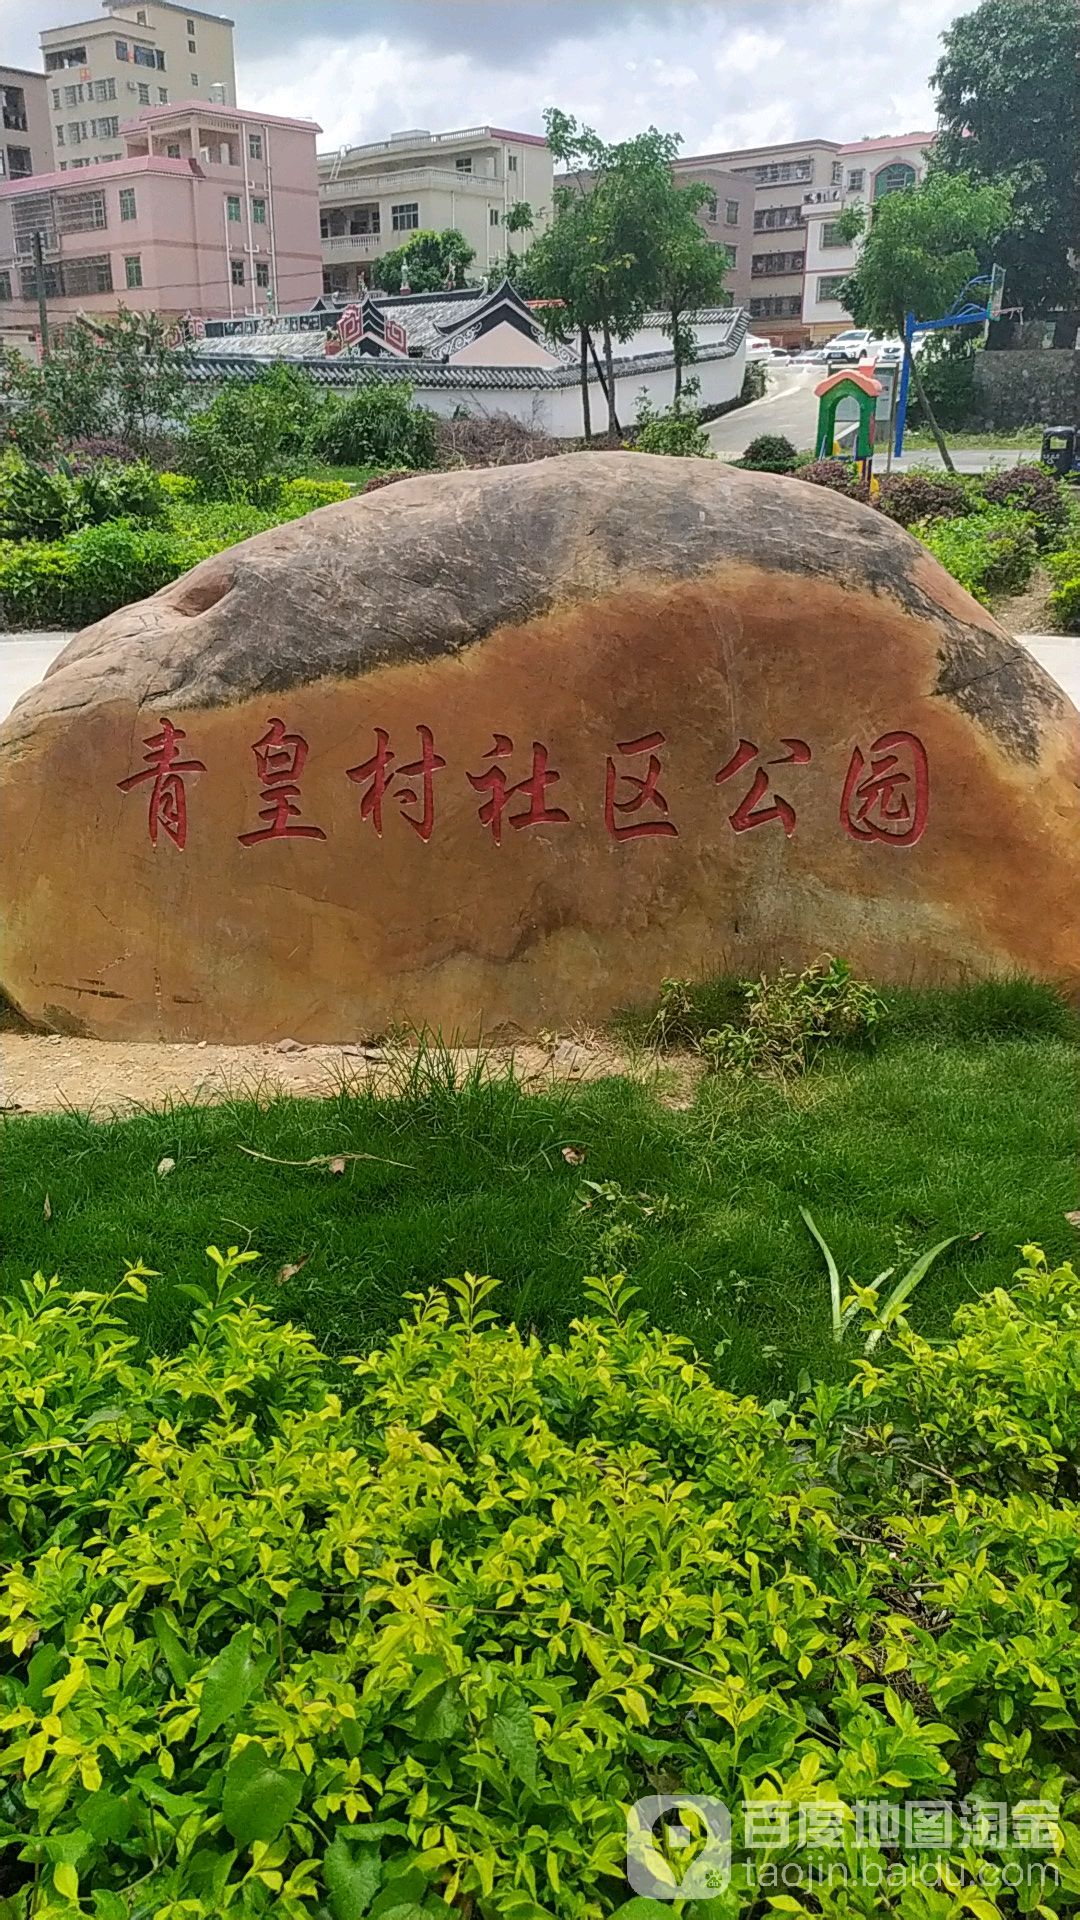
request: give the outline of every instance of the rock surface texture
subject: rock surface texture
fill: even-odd
[[[834,951],[876,980],[940,980],[1019,969],[1080,986],[1080,717],[1038,665],[905,533],[880,515],[816,487],[700,461],[590,453],[518,467],[419,477],[258,536],[78,636],[0,730],[0,986],[30,1019],[91,1036],[235,1041],[353,1041],[401,1020],[460,1036],[563,1026],[654,994],[662,977],[799,964]]]

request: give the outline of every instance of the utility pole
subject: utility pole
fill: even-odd
[[[34,233],[32,242],[38,302],[41,356],[43,360],[48,359],[49,351],[48,318],[47,311],[42,232],[39,230]]]

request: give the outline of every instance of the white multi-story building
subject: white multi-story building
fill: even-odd
[[[232,20],[171,0],[146,0],[139,6],[123,0],[103,0],[102,18],[46,30],[40,35],[49,109],[53,167],[59,171],[79,170],[95,163],[122,159],[125,151],[119,128],[144,108],[174,105],[196,100],[234,107],[236,100]]]
[[[844,242],[838,230],[838,215],[855,202],[869,206],[886,195],[918,183],[925,174],[929,149],[935,139],[933,132],[918,132],[846,144],[837,149],[840,175],[834,200],[805,206],[805,269],[801,320],[814,343],[827,339],[852,319],[839,298],[843,280],[854,270],[860,242]]]
[[[458,228],[475,250],[474,271],[485,274],[528,243],[529,233],[510,234],[505,224],[507,211],[519,202],[529,203],[537,230],[549,221],[552,203],[552,158],[544,137],[483,126],[437,134],[417,129],[319,157],[321,227],[325,292],[352,295],[365,285],[377,285],[379,257],[408,243],[410,232]]]

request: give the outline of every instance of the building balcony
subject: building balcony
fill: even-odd
[[[502,176],[475,174],[444,167],[422,167],[379,173],[357,173],[351,176],[322,181],[320,185],[320,199],[324,202],[357,202],[383,195],[409,193],[430,189],[490,197],[502,191]]]
[[[384,237],[378,233],[325,236],[321,241],[323,261],[330,262],[364,257],[369,258],[379,253],[384,248]],[[408,233],[394,234],[389,241],[390,248],[407,243]]]

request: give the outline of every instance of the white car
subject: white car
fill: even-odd
[[[746,338],[746,356],[748,360],[766,360],[772,357],[774,349],[771,341],[762,337],[748,334]]]
[[[871,352],[874,336],[871,329],[851,328],[839,333],[826,343],[823,351],[828,360],[849,364],[857,364]]]

